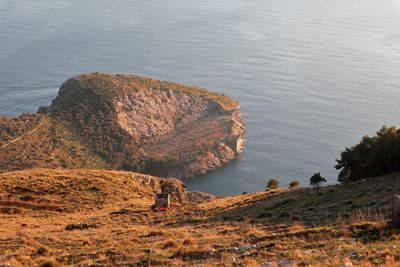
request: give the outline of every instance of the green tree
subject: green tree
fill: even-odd
[[[354,146],[346,149],[341,154],[341,159],[337,161],[336,169],[340,170],[338,180],[341,182],[348,182],[360,180],[366,178],[379,176],[398,171],[400,170],[400,130],[393,126],[391,127],[383,126],[376,134],[374,137],[364,136],[360,142]]]
[[[300,182],[296,180],[294,181],[293,181],[289,184],[289,188],[292,189],[298,188],[300,186]]]
[[[267,191],[271,190],[276,189],[279,187],[279,182],[275,179],[272,178],[268,180],[267,187],[266,186]]]
[[[310,185],[314,187],[314,189],[315,187],[318,193],[319,191],[319,190],[321,186],[322,182],[323,183],[328,181],[323,177],[322,177],[320,173],[315,173],[310,179]]]

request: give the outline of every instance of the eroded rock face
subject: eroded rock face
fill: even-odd
[[[215,104],[202,97],[177,91],[165,89],[157,90],[149,87],[147,90],[129,93],[121,96],[116,101],[117,105],[118,117],[121,127],[127,131],[134,138],[142,142],[144,142],[149,139],[165,135],[175,130],[176,127],[193,123],[201,117],[205,115],[207,110],[215,108]]]
[[[110,162],[113,167],[139,171],[165,177],[183,177],[199,175],[217,169],[237,156],[243,149],[244,128],[239,109],[239,104],[228,97],[216,94],[203,89],[165,82],[137,76],[123,75],[112,75],[95,73],[77,76],[69,80],[61,87],[59,95],[50,108],[46,112],[56,115],[74,128],[76,133],[82,136],[83,142],[91,146],[91,149]]]
[[[160,158],[172,158],[174,162],[169,166],[164,167],[162,172],[156,172],[157,175],[179,177],[200,175],[219,168],[234,158],[243,148],[242,140],[243,132],[242,120],[240,116],[239,110],[229,111],[225,110],[215,102],[210,100],[205,97],[166,89],[159,90],[151,89],[122,96],[117,102],[119,123],[133,138],[137,140],[146,156],[156,155]]]

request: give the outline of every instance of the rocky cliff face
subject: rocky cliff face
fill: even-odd
[[[216,94],[203,89],[165,82],[137,76],[98,74],[98,73],[81,75],[73,78],[62,85],[59,95],[53,102],[47,112],[69,124],[93,150],[102,157],[106,157],[113,167],[146,172],[156,175],[167,177],[182,177],[193,176],[206,173],[220,167],[237,156],[243,148],[243,141],[244,129],[238,103],[227,97]]]
[[[140,146],[145,156],[161,159],[166,159],[166,162],[158,161],[162,164],[154,174],[165,176],[181,177],[202,174],[220,167],[235,157],[243,149],[242,138],[244,130],[240,113],[238,109],[226,110],[217,102],[204,96],[167,88],[149,88],[146,90],[125,94],[118,97],[116,103],[119,124]]]
[[[94,73],[81,75],[70,79],[61,86],[58,96],[48,108],[41,108],[39,112],[49,118],[49,125],[60,125],[74,136],[74,142],[80,144],[109,168],[138,171],[165,177],[183,177],[199,175],[216,169],[236,157],[243,149],[244,128],[239,108],[239,104],[228,97],[210,92],[204,89],[130,75],[114,75]],[[60,139],[60,134],[49,140]]]

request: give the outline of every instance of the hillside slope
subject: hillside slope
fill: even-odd
[[[28,169],[37,167],[56,168],[88,168],[95,169],[110,168],[109,164],[90,149],[67,127],[63,123],[45,115],[37,114],[30,114],[15,118],[0,118],[0,124],[1,146],[9,145],[0,149],[0,173],[8,171]],[[40,125],[35,132],[25,135]],[[9,143],[21,136],[24,136],[13,143]]]
[[[5,213],[28,213],[37,210],[48,210],[60,212],[72,212],[90,210],[113,208],[118,207],[118,205],[128,205],[132,200],[134,204],[140,207],[146,206],[153,201],[154,194],[163,191],[171,194],[174,201],[179,203],[188,202],[188,197],[183,183],[179,180],[171,178],[163,179],[148,175],[126,172],[111,171],[63,170],[34,169],[3,174],[0,174],[0,209]]]
[[[0,220],[2,224],[0,231],[0,265],[17,266],[33,266],[43,263],[64,266],[90,265],[103,266],[141,266],[150,264],[154,266],[192,266],[198,264],[202,266],[273,266],[292,263],[298,266],[341,266],[352,263],[361,266],[382,265],[397,266],[400,258],[400,234],[390,227],[385,206],[389,204],[392,194],[400,189],[400,175],[396,174],[345,186],[331,186],[323,188],[320,195],[309,189],[286,190],[280,189],[270,192],[256,193],[224,198],[213,198],[206,201],[193,203],[187,202],[186,193],[180,181],[167,179],[163,181],[170,183],[166,188],[176,188],[171,192],[181,192],[175,198],[173,208],[165,212],[154,212],[150,210],[155,192],[159,191],[162,183],[155,177],[128,172],[71,170],[33,170],[0,174]],[[290,213],[291,217],[280,215]]]
[[[227,198],[217,203],[211,203],[210,208],[215,211],[216,220],[224,218],[231,220],[237,220],[241,218],[248,218],[261,223],[294,223],[298,222],[309,225],[323,225],[327,221],[334,221],[340,219],[345,220],[355,216],[360,211],[369,213],[372,216],[380,214],[386,217],[391,214],[392,203],[394,195],[400,194],[400,172],[388,175],[364,180],[356,182],[327,186],[321,188],[321,192],[319,195],[313,188],[301,188],[292,190],[284,189],[268,192],[250,194]],[[202,206],[202,209],[207,209],[209,206]],[[271,198],[271,194],[277,195]]]
[[[34,167],[91,168],[99,168],[133,170],[166,177],[178,177],[193,176],[211,171],[234,159],[243,147],[244,128],[239,109],[239,104],[228,97],[207,91],[203,89],[131,75],[114,75],[94,73],[80,75],[70,79],[61,86],[58,96],[49,107],[40,109],[39,114],[25,115],[15,119],[1,118],[0,123],[0,144],[9,142],[15,137],[38,125],[40,119],[46,120],[38,131],[2,149],[0,159],[0,170],[16,170]]]

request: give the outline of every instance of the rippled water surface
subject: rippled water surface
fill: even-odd
[[[205,87],[231,96],[239,101],[246,124],[246,148],[240,159],[209,175],[185,180],[188,188],[222,195],[263,190],[268,177],[276,177],[283,186],[295,179],[306,185],[313,172],[321,171],[331,183],[335,183],[337,174],[333,166],[343,148],[358,141],[363,134],[372,134],[384,124],[400,124],[400,2],[396,0],[223,0],[145,0],[86,0],[36,1],[0,0],[0,115],[16,116],[23,112],[32,112],[42,105],[48,105],[56,95],[59,85],[68,78],[81,72],[94,72],[133,73]]]

